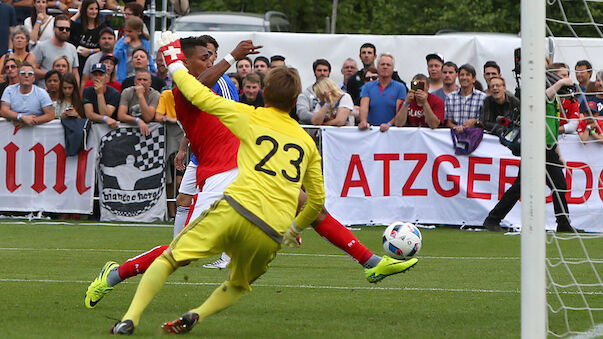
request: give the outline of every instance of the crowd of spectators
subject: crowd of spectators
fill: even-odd
[[[30,126],[47,122],[55,118],[81,117],[116,129],[119,121],[139,126],[143,134],[149,134],[148,123],[154,121],[176,125],[176,116],[170,89],[173,83],[159,51],[155,56],[150,49],[148,30],[143,17],[143,5],[129,0],[122,8],[116,0],[50,1],[40,0],[14,2],[5,0],[0,5],[0,74],[1,116],[20,126]],[[515,122],[519,119],[520,101],[506,89],[506,82],[496,61],[488,61],[482,66],[448,60],[436,51],[425,56],[425,67],[405,82],[396,71],[396,61],[390,53],[378,53],[375,45],[367,41],[359,47],[360,66],[353,57],[345,59],[340,69],[344,81],[337,83],[330,79],[333,66],[327,57],[309,62],[317,82],[304,89],[290,114],[302,124],[313,125],[356,126],[362,130],[374,126],[384,133],[392,126],[405,126],[455,129],[461,133],[468,128],[478,127],[497,135],[501,133],[500,116]],[[577,133],[582,141],[603,142],[603,122],[598,118],[603,111],[603,71],[596,73],[593,81],[593,68],[588,60],[580,60],[573,69],[562,63],[551,63],[548,69],[565,79],[574,73],[580,90],[572,95],[560,96],[559,133]],[[263,94],[264,77],[268,69],[286,64],[286,56],[274,55],[241,59],[236,64],[236,72],[225,75],[239,91],[240,101],[258,107],[264,105]],[[122,12],[118,27],[110,26],[116,19],[100,13],[101,8]],[[484,72],[485,88],[477,80],[477,69]],[[71,17],[67,10],[69,4],[79,9]]]

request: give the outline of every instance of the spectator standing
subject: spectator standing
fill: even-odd
[[[163,80],[165,82],[165,86],[160,92],[167,89],[171,89],[172,87],[173,82],[171,77],[169,74],[167,67],[165,66],[163,57],[162,52],[158,49],[157,54],[155,59],[156,65],[156,72],[153,72],[152,75]]]
[[[595,92],[595,83],[590,80],[592,76],[593,72],[592,65],[588,60],[580,60],[576,63],[575,68],[576,78],[583,93],[588,93]]]
[[[481,123],[485,131],[498,136],[503,132],[502,127],[497,121],[498,116],[503,117],[512,122],[519,121],[520,117],[520,101],[514,96],[509,94],[506,90],[506,84],[504,79],[498,76],[495,76],[490,78],[488,83],[490,94],[485,98],[481,115]]]
[[[596,76],[595,86],[595,90],[596,94],[591,95],[587,96],[580,106],[580,111],[586,118],[594,114],[594,112],[598,112],[599,116],[603,116],[603,71],[599,71]]]
[[[144,21],[144,6],[134,1],[126,1],[123,10],[123,15],[124,21],[131,17],[135,16],[139,18]],[[120,27],[118,30],[118,38],[124,37],[125,32],[124,27]],[[146,25],[143,25],[143,31],[142,29],[143,36],[149,37],[150,34]]]
[[[252,72],[252,63],[250,57],[246,57],[236,62],[236,67],[237,73],[241,79],[244,79],[246,75]]]
[[[313,86],[309,86],[298,96],[296,106],[296,113],[299,119],[299,122],[303,124],[311,124],[312,117],[320,107],[319,104],[319,100],[314,93]],[[330,76],[331,66],[329,62],[325,59],[316,59],[312,65],[314,74],[317,81],[323,78],[327,78]]]
[[[36,79],[43,79],[47,71],[51,70],[54,62],[58,57],[62,56],[66,57],[71,67],[71,71],[76,77],[79,84],[79,74],[78,69],[79,65],[78,56],[76,49],[71,43],[67,42],[71,28],[71,22],[66,15],[59,15],[55,17],[53,30],[54,32],[54,37],[49,40],[39,42],[32,52],[36,58]]]
[[[16,25],[12,25],[14,26],[23,24],[24,20],[29,16],[31,12],[31,8],[32,8],[34,4],[34,0],[5,0],[5,3],[14,7],[15,17],[16,21]]]
[[[313,125],[350,126],[354,126],[354,117],[351,113],[354,107],[353,102],[350,95],[342,90],[334,81],[329,78],[322,78],[314,84],[313,89],[317,97],[320,101],[320,107],[312,117],[311,122]]]
[[[272,55],[270,59],[270,68],[273,68],[281,66],[285,66],[285,57],[281,55]]]
[[[94,86],[84,89],[83,104],[86,118],[95,122],[104,122],[111,128],[118,128],[118,122],[113,118],[115,111],[119,104],[120,100],[120,93],[112,87],[107,86],[106,67],[103,63],[100,63],[93,65],[91,75]]]
[[[146,135],[150,133],[147,123],[153,120],[155,116],[155,111],[159,101],[160,93],[151,87],[151,75],[150,71],[140,69],[136,71],[135,82],[135,86],[124,89],[121,95],[118,111],[118,121],[139,125],[141,134]]]
[[[443,64],[442,69],[443,86],[438,90],[434,91],[433,94],[438,96],[445,102],[447,95],[457,90],[458,90],[458,86],[456,82],[458,75],[458,66],[454,62],[448,61]]]
[[[1,97],[2,105],[1,111],[4,118],[12,120],[16,127],[39,125],[52,120],[56,117],[52,106],[52,101],[47,92],[35,85],[34,68],[29,62],[23,62],[19,69],[19,83],[7,87]]]
[[[429,127],[433,129],[443,125],[444,121],[444,102],[437,96],[429,92],[430,88],[429,80],[425,74],[418,74],[413,77],[411,84],[411,88],[407,95],[406,99],[399,109],[394,119],[395,126],[401,127],[405,126],[420,127]]]
[[[107,71],[106,75],[107,79],[107,85],[115,89],[119,92],[123,91],[120,83],[116,81],[116,74],[115,76],[116,71],[117,59],[111,54],[107,54],[100,59],[100,63],[105,65]],[[84,88],[91,87],[89,86],[94,86],[94,82],[90,79],[84,84]]]
[[[61,72],[54,70],[50,70],[52,71],[47,72],[45,78],[46,90],[50,97],[53,103],[53,107],[55,107],[57,101],[59,96],[60,87],[61,79]]]
[[[474,85],[476,81],[476,72],[474,67],[468,64],[464,64],[459,69],[459,78],[460,88],[456,91],[451,93],[446,97],[445,106],[445,112],[446,126],[455,129],[461,134],[465,128],[473,127],[479,121],[484,99],[486,97],[485,93],[475,89]]]
[[[347,91],[352,98],[355,105],[358,106],[360,105],[360,89],[364,83],[364,74],[367,68],[374,65],[376,57],[376,47],[371,43],[364,43],[360,48],[359,56],[363,65],[362,69],[348,79],[347,87]]]
[[[11,4],[7,4],[3,2],[0,5],[0,55],[6,54],[8,50],[13,48],[9,38],[11,35],[12,31],[17,24],[17,18],[16,14],[15,9]]]
[[[427,54],[426,59],[429,78],[428,80],[429,82],[430,93],[436,91],[443,87],[443,82],[442,69],[444,62],[444,58],[438,53],[434,53]]]
[[[343,76],[343,82],[338,86],[345,92],[347,92],[347,85],[348,81],[352,76],[358,72],[358,69],[357,64],[355,60],[351,58],[347,58],[344,62],[341,69],[341,72]]]
[[[489,83],[491,78],[496,77],[501,77],[501,74],[499,65],[494,61],[488,61],[484,64],[483,69],[483,76],[485,80],[487,88],[485,92],[487,96],[488,95],[492,95],[491,94],[489,90],[490,88]]]
[[[72,23],[69,41],[76,47],[80,65],[84,66],[88,57],[93,54],[100,51],[100,47],[99,43],[100,37],[100,31],[107,26],[101,21],[101,17],[99,14],[99,3],[95,0],[84,0],[81,4],[79,10],[71,19]],[[77,21],[78,17],[81,21]]]
[[[52,69],[50,70],[55,70],[59,72],[62,75],[68,73],[71,68],[69,61],[66,56],[58,56],[54,61],[52,65]]]
[[[599,119],[599,111],[593,110],[591,115],[587,115],[584,120],[581,120],[579,125],[577,129],[578,134],[581,141],[586,142],[591,138],[599,143],[603,143],[603,119]]]
[[[19,66],[21,63],[26,61],[33,65],[35,64],[36,60],[35,56],[27,51],[27,48],[29,39],[29,35],[27,31],[24,26],[20,25],[15,27],[11,34],[11,42],[13,47],[13,51],[3,55],[0,59],[0,67],[4,65],[4,60],[8,57],[14,58]]]
[[[72,73],[66,73],[61,80],[58,100],[55,106],[55,114],[62,119],[70,117],[81,118],[85,118],[85,114],[76,80]]]
[[[129,77],[134,75],[135,71],[135,67],[133,64],[134,52],[139,49],[143,48],[146,52],[148,61],[147,67],[151,66],[151,71],[156,71],[154,63],[150,55],[150,43],[142,34],[142,29],[144,25],[142,20],[136,16],[132,16],[125,20],[125,35],[116,42],[114,53],[118,60],[117,75],[117,81],[123,84],[124,80]]]
[[[357,127],[361,130],[367,129],[371,126],[380,126],[381,131],[387,130],[393,123],[393,119],[396,113],[396,109],[406,97],[407,92],[406,88],[403,84],[392,79],[395,62],[394,58],[391,54],[383,53],[379,56],[377,69],[379,80],[366,83],[361,93],[360,112],[360,122]]]
[[[13,85],[19,82],[19,77],[18,79],[19,73],[18,66],[16,60],[13,58],[8,58],[4,64],[2,75],[4,76],[5,81],[0,84],[0,98],[4,91],[8,86]]]
[[[143,48],[138,48],[133,52],[132,57],[132,64],[136,70],[149,70],[150,64],[150,56],[147,51]],[[160,92],[166,87],[166,83],[162,78],[151,75],[151,87]],[[122,81],[122,89],[125,89],[134,86],[135,82],[135,76],[131,76]],[[119,71],[119,63],[118,65],[118,73]]]
[[[575,133],[579,122],[580,114],[580,108],[578,96],[574,95],[569,96],[563,95],[560,98],[561,107],[560,112],[559,129],[559,133],[566,133],[570,134]],[[550,70],[562,78],[568,78],[570,77],[568,64],[562,63],[552,63],[550,66]]]
[[[115,33],[111,27],[105,27],[99,31],[99,45],[100,51],[95,53],[91,55],[87,58],[83,68],[82,75],[82,83],[86,83],[90,78],[90,74],[92,66],[93,65],[100,62],[102,57],[108,54],[113,54],[114,47],[116,42],[115,37]],[[117,58],[115,58],[115,65],[117,65]],[[114,66],[114,70],[116,69]]]
[[[261,77],[256,73],[248,73],[243,82],[243,93],[240,98],[240,102],[257,107],[264,107],[263,93],[262,92]]]
[[[54,35],[53,29],[54,23],[54,17],[46,13],[47,7],[47,0],[35,0],[31,16],[25,19],[24,25],[28,32],[30,37],[29,44],[30,50],[34,48],[38,42],[52,39]]]
[[[261,56],[259,56],[254,59],[253,72],[258,73],[259,73],[263,76],[266,74],[270,67],[270,62],[267,57]]]

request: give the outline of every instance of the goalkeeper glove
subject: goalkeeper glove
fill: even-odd
[[[168,32],[163,32],[159,41],[160,50],[164,59],[164,62],[168,69],[172,76],[178,69],[187,69],[182,62],[185,58],[180,42],[178,38],[173,32],[167,31]]]
[[[299,229],[294,221],[293,223],[287,231],[283,236],[283,244],[288,246],[291,247],[300,247],[301,245],[301,238],[300,233],[303,231]]]

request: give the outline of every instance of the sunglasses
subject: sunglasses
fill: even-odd
[[[22,76],[33,76],[34,74],[34,72],[32,71],[21,71],[18,73]]]
[[[57,27],[59,26],[55,27],[60,31],[69,32],[71,31],[71,28],[69,27]]]
[[[7,69],[11,69],[16,68],[18,67],[15,65],[7,65],[3,68]]]
[[[366,76],[364,79],[367,81],[373,81],[378,79],[378,76],[376,75],[374,76]]]

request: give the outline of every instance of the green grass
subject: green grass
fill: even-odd
[[[237,304],[197,325],[191,335],[212,338],[401,338],[516,338],[520,336],[520,237],[486,232],[466,232],[448,228],[423,230],[424,244],[418,265],[406,274],[390,277],[376,285],[367,283],[361,267],[341,251],[327,243],[312,231],[303,232],[303,246],[298,249],[284,249],[273,262],[268,272],[257,281],[252,292],[245,295]],[[122,261],[170,240],[172,232],[170,228],[87,226],[83,224],[61,225],[12,224],[5,220],[0,226],[0,332],[3,338],[84,338],[107,337],[109,328],[125,312],[134,293],[139,276],[121,284],[93,310],[84,308],[83,299],[87,286],[107,260]],[[160,336],[159,326],[201,303],[226,277],[226,271],[201,269],[200,265],[216,258],[209,258],[177,270],[146,311],[135,333],[139,338]],[[354,232],[363,243],[378,254],[382,254],[381,243],[382,227],[366,227]],[[587,245],[591,258],[603,258],[602,240]],[[575,277],[595,275],[586,264],[572,267]],[[603,306],[601,287],[591,289],[599,293],[588,296],[599,308]],[[565,329],[562,317],[552,316],[550,328]],[[580,311],[575,324],[582,329],[590,326]],[[567,250],[574,257],[585,256],[579,248],[571,247]],[[566,302],[581,303],[575,295],[568,295]],[[566,278],[561,269],[554,272],[562,280]],[[603,322],[599,313],[597,323]]]

